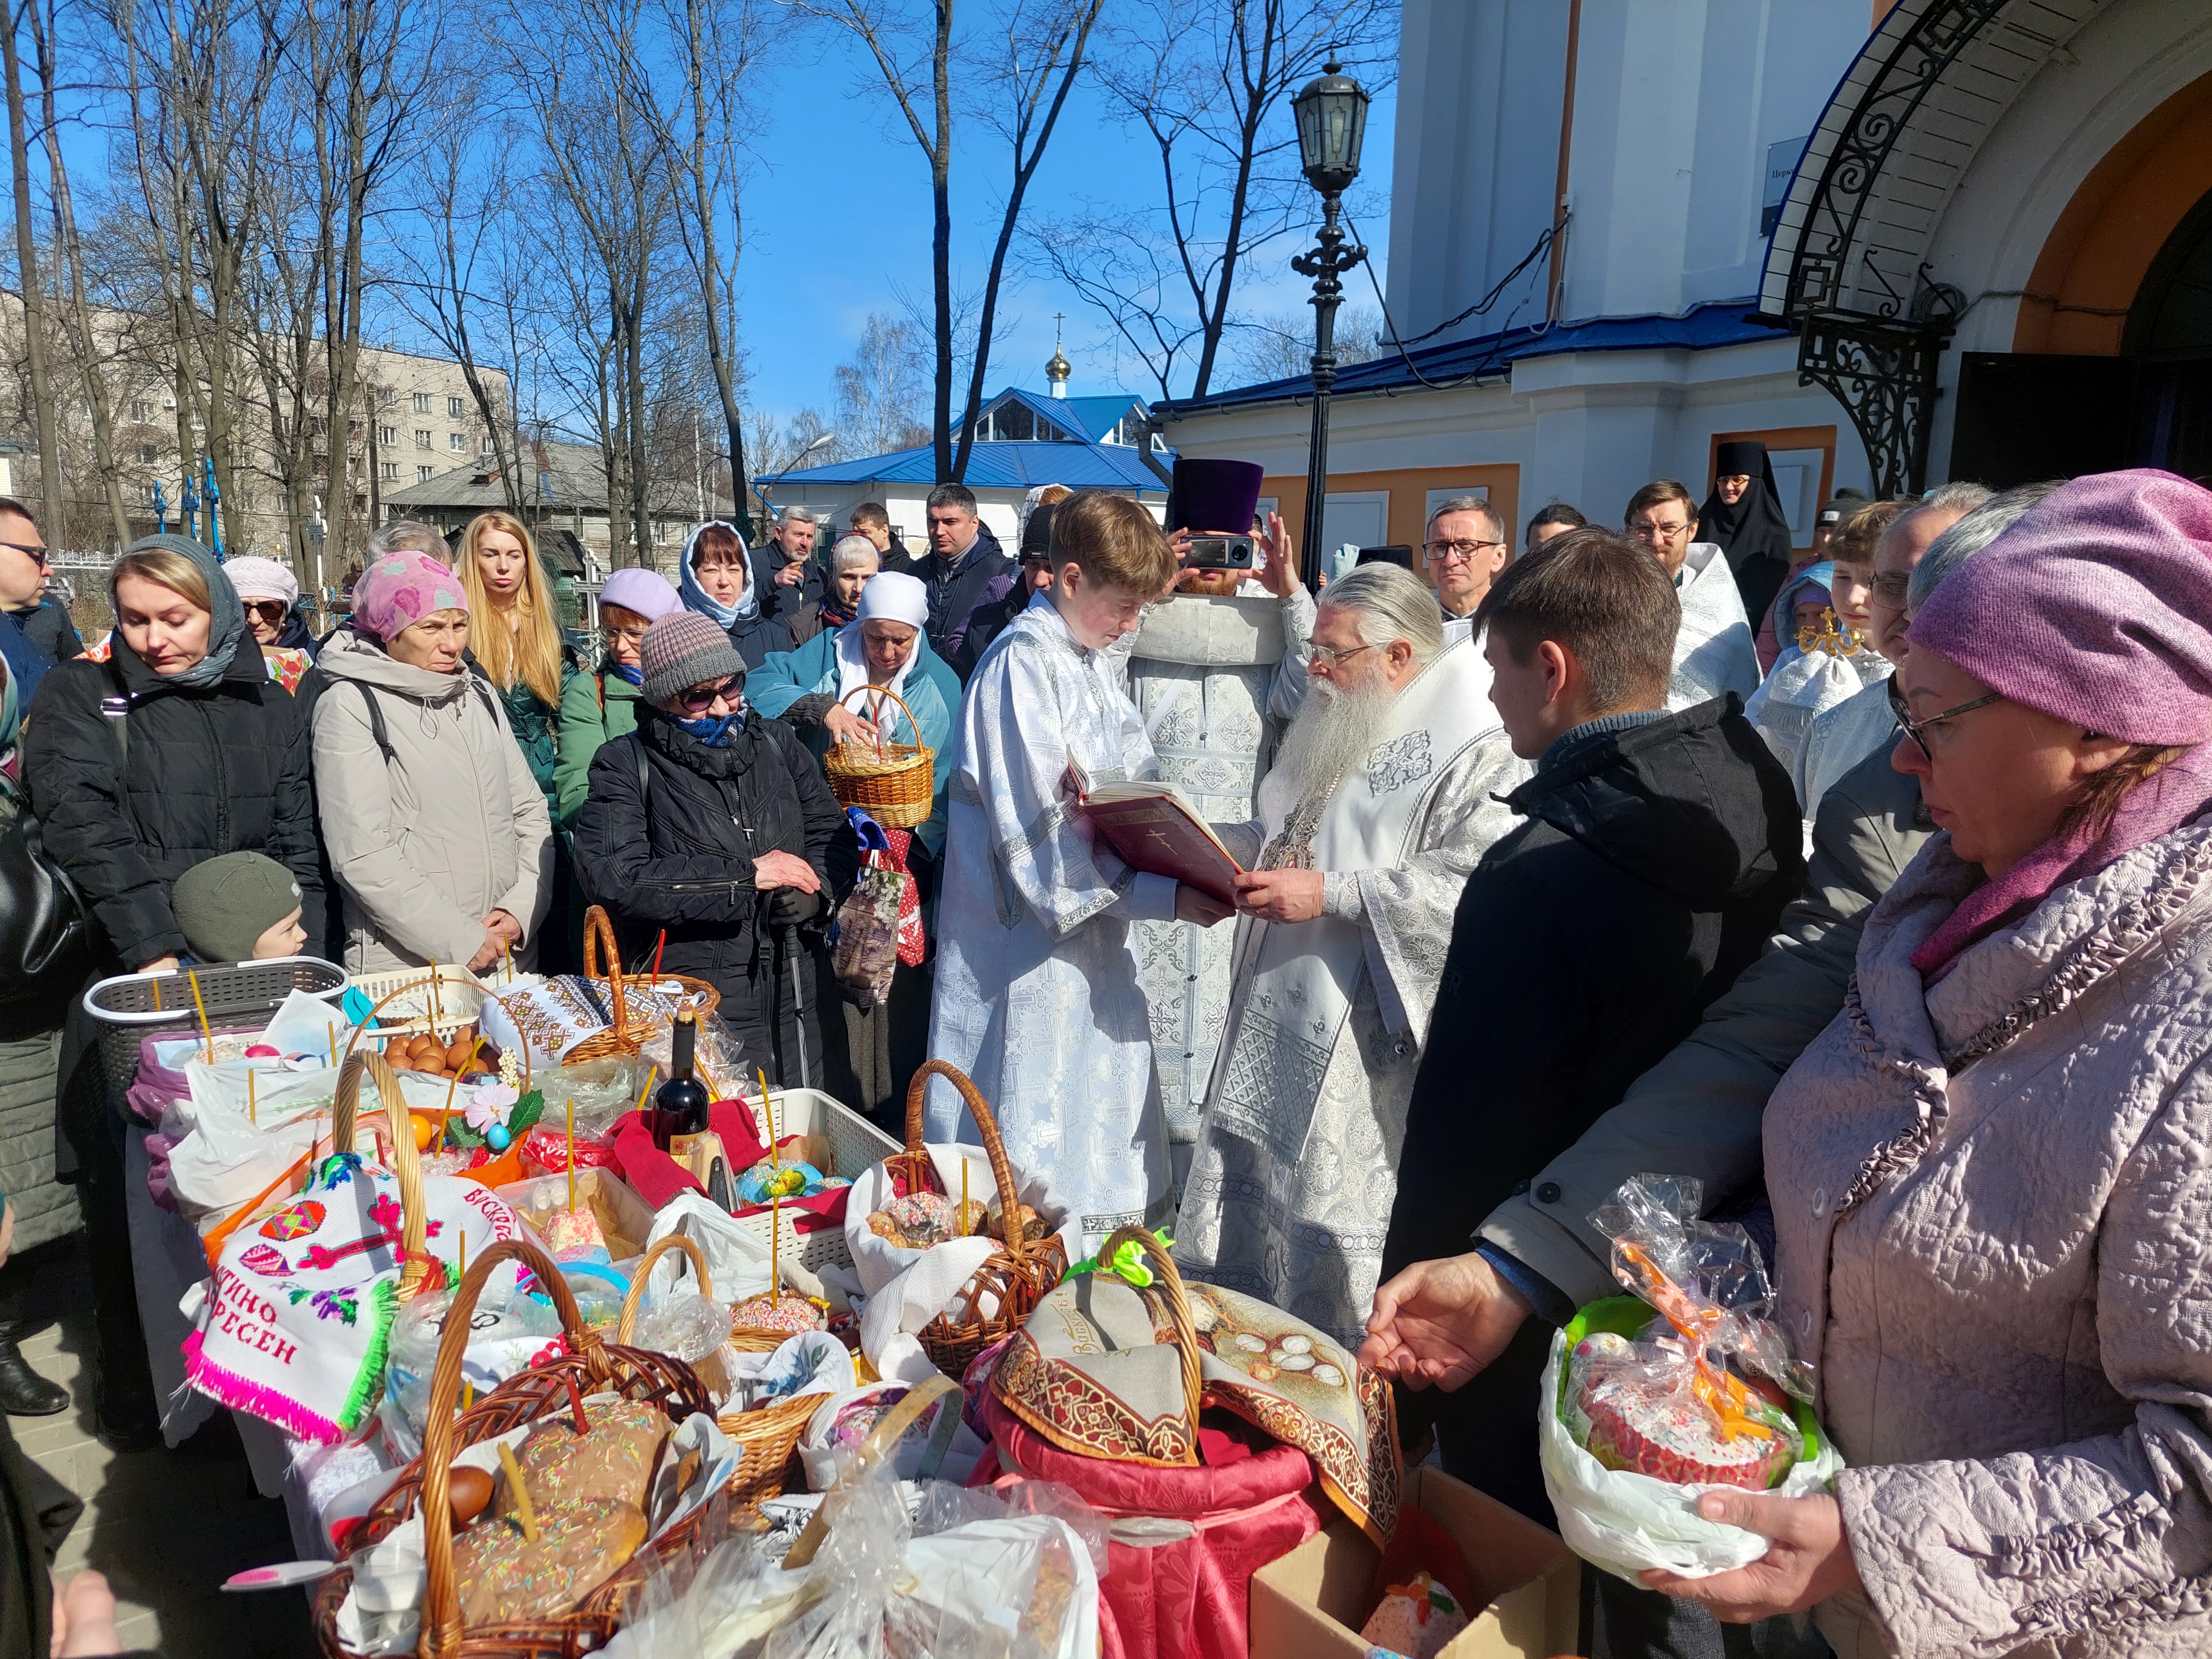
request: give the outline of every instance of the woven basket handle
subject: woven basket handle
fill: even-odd
[[[613,1032],[617,1043],[627,1043],[629,1036],[626,1000],[619,946],[609,914],[603,906],[594,905],[587,909],[584,929],[582,977],[588,979],[604,978],[607,982]],[[603,953],[605,960],[603,972],[599,958]]]
[[[361,1084],[364,1073],[374,1080],[384,1109],[392,1145],[391,1160],[399,1191],[403,1216],[403,1257],[398,1293],[401,1301],[411,1299],[423,1285],[429,1267],[421,1158],[398,1076],[380,1054],[365,1050],[350,1057],[343,1067],[334,1097],[333,1151],[354,1149]]]
[[[1184,1282],[1169,1252],[1151,1231],[1133,1224],[1120,1227],[1099,1250],[1098,1260],[1102,1264],[1109,1261],[1125,1243],[1136,1243],[1149,1257],[1156,1273],[1156,1285],[1166,1301],[1180,1352],[1183,1388],[1191,1428],[1194,1435],[1203,1404],[1199,1345]],[[1109,1271],[1102,1265],[1098,1271],[1103,1274]]]
[[[1006,1219],[1004,1249],[1017,1262],[1023,1261],[1033,1247],[1023,1239],[1024,1230],[1014,1219],[1019,1194],[995,1117],[975,1085],[963,1073],[942,1059],[930,1059],[917,1070],[910,1084],[907,1100],[906,1152],[927,1163],[922,1138],[923,1105],[927,1081],[932,1075],[943,1076],[957,1088],[975,1123],[991,1168]],[[919,1178],[921,1164],[909,1164],[909,1180]]]
[[[384,1008],[397,998],[416,990],[427,990],[434,994],[426,996],[423,1018],[428,1020],[434,999],[435,988],[445,980],[441,969],[429,974],[422,979],[410,981],[396,988],[374,1003],[359,1023],[351,1029],[346,1054],[349,1059],[355,1052],[362,1037]],[[432,1030],[434,1036],[437,1021],[432,1021]]]
[[[626,1295],[616,1335],[617,1345],[632,1346],[636,1318],[641,1305],[650,1271],[659,1259],[672,1249],[681,1249],[689,1260],[697,1283],[699,1295],[713,1297],[711,1278],[703,1251],[695,1240],[682,1232],[672,1232],[651,1246],[643,1255],[633,1273],[630,1289]]]
[[[905,714],[914,732],[916,744],[921,744],[922,738],[918,721],[910,708],[897,694],[886,686],[869,684],[854,688],[839,697],[838,706],[842,706],[854,696],[870,694],[889,698]]]
[[[932,1404],[949,1395],[957,1395],[958,1386],[940,1373],[933,1373],[885,1413],[872,1427],[859,1451],[854,1475],[879,1462]],[[802,1568],[811,1563],[830,1529],[824,1516],[826,1498],[781,1563],[786,1570]]]
[[[603,1380],[610,1372],[602,1346],[584,1322],[566,1279],[546,1253],[526,1239],[497,1243],[472,1263],[456,1292],[446,1318],[432,1376],[424,1437],[421,1493],[428,1583],[422,1609],[420,1654],[426,1659],[449,1659],[461,1646],[463,1630],[453,1553],[450,1478],[456,1412],[465,1346],[477,1300],[493,1270],[505,1261],[519,1261],[530,1269],[550,1295],[573,1351],[581,1354],[593,1379]]]

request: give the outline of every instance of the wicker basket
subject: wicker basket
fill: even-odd
[[[913,1386],[872,1427],[860,1449],[853,1479],[893,1451],[898,1441],[933,1403],[948,1396],[957,1397],[958,1389],[950,1379],[933,1376]],[[828,1504],[820,1505],[781,1564],[787,1572],[810,1565],[829,1532]]]
[[[971,1312],[967,1319],[956,1322],[948,1311],[940,1313],[917,1334],[917,1339],[939,1370],[957,1383],[977,1354],[1019,1327],[1066,1273],[1068,1265],[1064,1245],[1057,1235],[1036,1242],[1024,1241],[1018,1226],[1009,1229],[1006,1242],[981,1265],[955,1299]],[[1018,1188],[994,1116],[969,1079],[943,1060],[931,1059],[918,1070],[908,1089],[905,1152],[887,1162],[905,1177],[908,1190],[938,1187],[939,1178],[922,1140],[923,1102],[929,1077],[943,1075],[958,1090],[976,1125],[1004,1206],[1018,1204]],[[989,1317],[976,1317],[972,1311],[987,1296],[995,1303],[996,1312]]]
[[[136,1081],[143,1037],[197,1030],[199,1018],[191,985],[196,977],[210,1028],[264,1024],[295,988],[333,1001],[349,984],[345,972],[336,964],[314,957],[299,957],[239,964],[217,964],[161,973],[126,975],[101,980],[85,990],[82,1005],[100,1027],[100,1042],[104,1076],[118,1096]]]
[[[764,1498],[781,1495],[787,1485],[787,1471],[799,1437],[826,1396],[809,1394],[750,1411],[724,1413],[716,1420],[722,1432],[743,1449],[741,1463],[729,1489],[733,1505],[755,1510]],[[712,1297],[711,1277],[702,1249],[687,1236],[671,1233],[649,1249],[637,1266],[617,1329],[617,1341],[630,1346],[649,1271],[661,1254],[679,1248],[689,1260],[701,1294]],[[742,1352],[769,1352],[789,1334],[732,1329],[731,1345]],[[712,1392],[727,1393],[729,1379],[715,1380],[720,1370],[719,1359],[711,1358],[697,1369]]]
[[[418,1653],[425,1659],[576,1659],[603,1647],[618,1627],[627,1599],[659,1562],[675,1559],[689,1548],[708,1505],[639,1553],[568,1613],[556,1620],[462,1631],[453,1558],[449,1479],[454,1450],[569,1408],[572,1385],[583,1395],[606,1392],[660,1407],[675,1424],[713,1407],[692,1368],[662,1355],[605,1343],[583,1322],[564,1277],[546,1254],[525,1240],[497,1243],[472,1263],[454,1298],[432,1378],[423,1453],[367,1514],[351,1536],[349,1556],[380,1540],[420,1505],[424,1519],[428,1581]],[[522,1262],[550,1292],[567,1334],[568,1355],[513,1377],[455,1421],[465,1340],[477,1299],[493,1269],[509,1261]],[[347,1659],[337,1638],[336,1619],[353,1577],[344,1565],[320,1583],[314,1599],[314,1622],[322,1652],[332,1659]]]
[[[882,742],[873,744],[848,740],[830,745],[823,762],[833,794],[841,806],[860,808],[886,828],[914,829],[933,814],[934,797],[934,751],[919,743]],[[839,707],[852,696],[870,694],[888,698],[905,714],[918,741],[921,733],[910,708],[885,686],[857,687],[839,699]]]
[[[584,933],[582,978],[605,980],[612,1024],[577,1043],[562,1056],[564,1066],[619,1054],[635,1055],[650,1034],[643,1024],[632,1024],[628,1006],[629,992],[648,990],[657,982],[676,981],[702,1015],[713,1012],[720,1005],[720,992],[707,981],[672,973],[631,975],[623,973],[618,944],[608,912],[597,904],[587,909]],[[604,972],[599,958],[604,952]]]

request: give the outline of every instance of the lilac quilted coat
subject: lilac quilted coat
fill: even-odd
[[[1818,1373],[1821,1415],[1851,1467],[1838,1483],[1846,1531],[1867,1590],[1831,1601],[1817,1619],[1840,1656],[2173,1656],[2212,1654],[2212,825],[2201,819],[2056,892],[2023,921],[1974,945],[1931,988],[1908,958],[1978,878],[1936,836],[1869,915],[1846,1008],[1791,1069],[1772,1097],[1764,1133],[1784,1318]]]

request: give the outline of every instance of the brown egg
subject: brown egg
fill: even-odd
[[[492,1475],[483,1469],[456,1464],[451,1468],[449,1477],[449,1504],[456,1526],[466,1527],[485,1510],[492,1498],[495,1486]]]
[[[467,1061],[470,1056],[471,1043],[466,1041],[457,1041],[445,1050],[444,1057],[449,1068],[457,1070]]]

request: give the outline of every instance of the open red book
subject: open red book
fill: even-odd
[[[1085,790],[1079,769],[1072,767],[1079,788],[1077,809],[1124,860],[1138,870],[1184,882],[1232,906],[1236,896],[1233,878],[1242,869],[1209,826],[1172,784],[1155,781],[1109,783]]]

